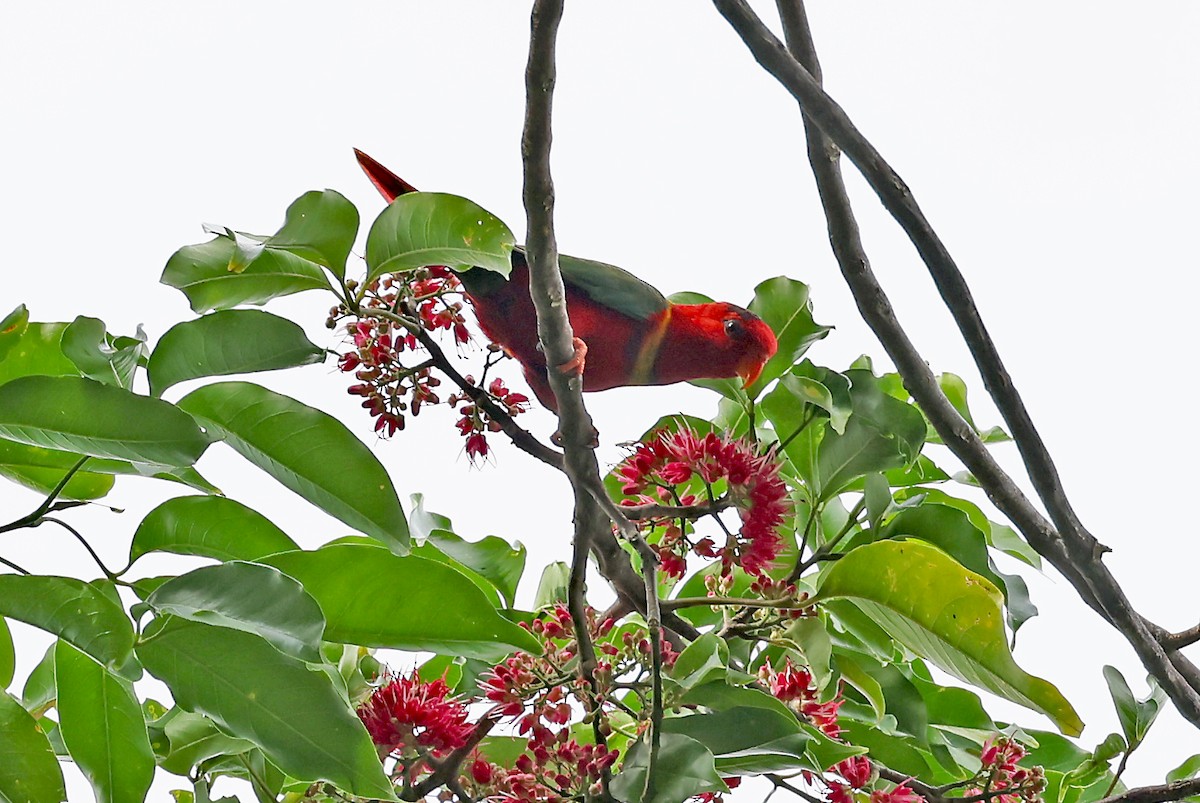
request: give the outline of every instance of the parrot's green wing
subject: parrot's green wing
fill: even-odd
[[[656,288],[621,268],[606,263],[559,254],[559,264],[564,284],[569,293],[579,294],[606,308],[638,321],[648,320],[668,307],[670,302]],[[508,280],[497,272],[478,268],[471,268],[458,274],[468,291],[478,297],[485,297],[503,290]],[[524,248],[518,245],[513,252],[514,267],[525,262]]]

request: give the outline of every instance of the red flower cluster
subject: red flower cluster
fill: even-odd
[[[442,402],[435,389],[442,383],[427,363],[413,367],[403,365],[402,353],[422,348],[417,336],[405,326],[368,311],[375,310],[404,316],[427,331],[450,330],[457,345],[466,344],[471,338],[462,313],[466,299],[456,276],[446,267],[434,266],[398,275],[386,275],[368,285],[363,292],[361,306],[369,312],[346,327],[353,341],[353,349],[341,355],[337,365],[344,372],[353,373],[358,382],[347,389],[350,394],[364,397],[362,404],[376,420],[375,431],[386,438],[405,428],[406,414],[417,416],[423,406]],[[446,401],[453,406],[463,403],[456,426],[466,439],[466,452],[473,461],[489,453],[485,432],[500,429],[466,394],[452,394]],[[487,390],[499,406],[513,416],[528,409],[528,397],[507,389],[498,377],[491,382]],[[332,329],[338,320],[350,314],[345,304],[332,309],[327,324]],[[487,349],[494,354],[501,348],[490,343]],[[474,385],[472,376],[465,379]]]
[[[625,495],[634,497],[623,504],[664,503],[690,505],[696,502],[695,494],[679,493],[677,487],[698,476],[709,487],[721,480],[726,481],[729,494],[741,517],[741,531],[726,538],[726,544],[718,549],[712,539],[705,537],[690,547],[701,556],[721,559],[723,574],[729,574],[735,564],[754,576],[765,573],[782,548],[782,541],[776,531],[789,511],[787,488],[779,474],[780,465],[771,454],[759,455],[754,443],[744,439],[733,439],[712,433],[702,437],[688,429],[665,432],[637,445],[634,453],[616,468]],[[682,576],[688,544],[681,530],[668,528],[658,545],[663,571],[674,576]]]
[[[467,721],[468,712],[464,704],[450,696],[450,689],[442,679],[427,683],[419,679],[415,673],[408,677],[393,677],[356,710],[375,744],[398,759],[410,771],[419,772],[425,753],[440,757],[465,744],[475,727]]]
[[[360,321],[350,327],[356,350],[342,355],[337,365],[344,372],[353,372],[360,383],[348,387],[349,394],[365,397],[362,404],[376,420],[375,432],[388,437],[405,427],[404,411],[411,409],[412,416],[418,415],[423,404],[437,404],[441,400],[433,389],[440,385],[440,379],[431,375],[431,368],[409,369],[400,362],[399,355],[412,335],[393,337],[392,324],[385,321],[374,322]],[[405,400],[411,390],[411,400]]]
[[[767,684],[772,695],[784,702],[832,739],[839,739],[841,731],[838,721],[838,711],[843,701],[839,696],[821,704],[810,672],[807,668],[794,665],[789,658],[785,662],[784,668],[776,673],[769,665],[764,665],[760,671],[760,679]]]
[[[1006,792],[993,798],[998,803],[1032,803],[1038,800],[1047,786],[1043,768],[1039,766],[1027,769],[1018,766],[1018,762],[1026,756],[1025,748],[1009,736],[1000,736],[995,739],[986,741],[981,751],[980,788],[970,789],[963,794],[968,795],[980,794],[986,789],[989,793]]]
[[[461,417],[455,424],[459,431],[466,439],[465,448],[468,457],[473,461],[487,456],[489,449],[485,433],[501,431],[499,423],[490,419],[482,407],[472,402],[467,394],[452,394],[448,401],[452,405],[463,403],[458,411]],[[487,387],[487,392],[497,404],[511,416],[515,416],[529,409],[529,399],[526,395],[508,389],[500,378],[494,378]],[[466,376],[467,381],[474,384],[474,377]]]

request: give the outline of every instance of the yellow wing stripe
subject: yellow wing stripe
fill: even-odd
[[[667,306],[653,328],[647,332],[634,363],[630,384],[641,385],[651,384],[654,379],[654,366],[672,315],[672,308]]]

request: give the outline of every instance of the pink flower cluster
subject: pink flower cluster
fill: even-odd
[[[967,796],[985,793],[1005,793],[992,798],[997,803],[1032,803],[1039,800],[1046,787],[1046,779],[1042,767],[1025,768],[1018,766],[1018,762],[1026,756],[1026,750],[1016,741],[1006,735],[985,742],[980,754],[981,764],[979,787],[964,792]]]
[[[719,549],[710,537],[690,545],[679,526],[668,523],[657,546],[663,572],[681,577],[686,567],[684,557],[689,549],[704,557],[721,559],[722,574],[729,574],[735,564],[754,576],[764,574],[778,555],[783,543],[777,532],[790,509],[787,488],[779,474],[780,466],[771,454],[758,454],[755,444],[745,439],[735,439],[710,433],[702,437],[686,428],[673,432],[663,432],[637,445],[633,454],[615,469],[624,493],[632,498],[622,501],[627,505],[654,503],[689,505],[697,503],[696,494],[680,493],[678,488],[697,476],[709,487],[723,479],[727,484],[728,492],[741,517],[741,531],[729,535]]]
[[[442,384],[427,362],[410,368],[402,362],[402,354],[422,348],[416,335],[403,325],[368,311],[374,310],[405,316],[427,331],[450,330],[457,345],[467,344],[471,338],[462,312],[467,301],[457,277],[446,267],[434,266],[399,275],[386,275],[366,286],[361,304],[368,313],[346,326],[354,347],[339,357],[339,370],[353,374],[357,382],[347,389],[350,394],[363,397],[362,405],[375,420],[375,432],[386,438],[405,428],[406,415],[417,416],[424,405],[440,404],[442,400],[435,389]],[[454,393],[446,401],[453,406],[462,403],[456,427],[466,439],[465,450],[472,461],[488,455],[486,432],[500,429],[467,394]],[[528,409],[529,398],[506,388],[500,378],[494,378],[486,391],[500,407],[514,416]],[[350,314],[345,304],[332,309],[327,323],[332,329],[339,319]],[[496,354],[501,348],[489,343],[488,351]],[[474,385],[474,379],[468,375],[465,380]]]
[[[441,757],[465,744],[475,727],[467,721],[468,712],[464,704],[451,696],[449,687],[441,679],[426,683],[414,674],[407,677],[393,677],[376,691],[356,710],[376,746],[402,763],[406,771],[414,774],[422,771],[426,755]]]
[[[841,729],[838,723],[838,711],[843,701],[840,696],[823,703],[819,701],[819,693],[814,684],[811,672],[806,667],[794,665],[788,657],[782,670],[776,671],[766,664],[759,672],[759,677],[768,687],[773,696],[784,702],[832,739],[840,739]]]
[[[465,394],[452,394],[448,400],[451,405],[464,404],[458,410],[460,417],[456,423],[459,432],[466,438],[465,451],[472,462],[487,455],[489,451],[486,432],[500,432],[500,424],[490,418],[482,407],[476,404]],[[502,379],[496,377],[487,386],[487,392],[497,404],[511,416],[515,416],[529,409],[529,398],[524,394],[507,389]],[[468,375],[465,379],[474,385],[474,378]]]

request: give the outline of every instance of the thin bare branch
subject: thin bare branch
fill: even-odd
[[[1066,538],[1032,506],[1008,475],[991,458],[979,437],[946,400],[928,367],[897,322],[890,303],[870,269],[840,176],[837,146],[845,152],[913,240],[951,306],[980,367],[998,404],[1012,406],[1020,403],[1006,374],[997,382],[1002,365],[979,360],[992,345],[981,325],[959,317],[971,298],[959,273],[956,281],[945,273],[958,271],[922,215],[905,184],[810,74],[769,30],[743,0],[713,0],[717,8],[739,34],[758,62],[799,101],[808,122],[809,154],[829,222],[831,240],[841,268],[863,316],[892,358],[908,389],[927,414],[943,441],[979,480],[991,499],[1017,526],[1035,548],[1072,582],[1082,599],[1114,625],[1132,645],[1149,672],[1157,678],[1183,716],[1200,727],[1200,673],[1178,653],[1168,656],[1156,637],[1159,631],[1134,612],[1120,587],[1100,560],[1102,550],[1095,540],[1074,525],[1052,493],[1044,498],[1060,527],[1067,527]],[[806,25],[790,27],[788,35],[796,42],[796,53],[816,61]],[[1046,470],[1028,441],[1022,454],[1031,473]],[[792,0],[791,23],[802,17],[803,7],[799,0]],[[1034,481],[1040,492],[1058,479],[1041,475]],[[1011,429],[1030,441],[1028,430],[1008,422]]]

